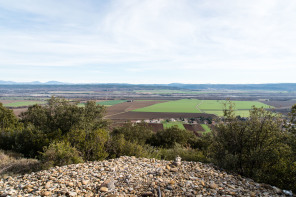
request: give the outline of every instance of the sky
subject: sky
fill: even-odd
[[[151,84],[183,83],[200,84],[210,83],[214,84],[269,83],[296,83],[296,0],[140,0],[0,0],[0,80],[21,82],[40,81],[58,81],[76,83],[118,83]]]

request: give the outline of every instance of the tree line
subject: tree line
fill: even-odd
[[[176,127],[165,129],[156,133],[146,124],[142,123],[134,125],[129,123],[109,131],[109,121],[103,118],[106,109],[92,101],[88,101],[84,107],[79,107],[74,103],[62,98],[53,97],[48,100],[48,104],[43,106],[37,104],[30,107],[17,118],[10,109],[5,108],[0,102],[0,149],[9,150],[20,153],[29,158],[38,158],[41,162],[41,168],[45,169],[57,165],[63,165],[88,161],[100,160],[119,157],[123,155],[172,160],[179,154],[184,160],[193,161],[210,162],[223,169],[254,179],[255,181],[268,183],[286,189],[296,190],[296,104],[292,107],[290,115],[286,117],[267,111],[262,108],[253,108],[250,112],[250,118],[242,119],[234,116],[234,107],[230,102],[225,107],[223,121],[218,122],[212,132],[201,137],[195,136],[191,131],[181,130]]]

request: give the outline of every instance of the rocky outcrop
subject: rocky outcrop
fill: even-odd
[[[0,195],[5,196],[103,196],[159,196],[163,197],[168,196],[264,196],[286,196],[281,189],[265,184],[256,183],[252,180],[229,174],[223,171],[216,170],[209,164],[205,164],[198,162],[188,162],[184,161],[180,162],[174,162],[143,158],[128,157],[124,156],[117,159],[84,163],[52,168],[47,170],[15,177],[8,177],[5,179],[0,179]]]

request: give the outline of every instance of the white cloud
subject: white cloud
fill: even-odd
[[[2,0],[0,4],[0,9],[6,10],[0,16],[0,20],[5,22],[0,27],[0,51],[1,67],[9,67],[22,65],[29,66],[62,67],[83,67],[87,65],[99,65],[103,69],[115,64],[117,68],[124,64],[124,70],[132,75],[136,72],[156,71],[163,72],[168,69],[179,71],[184,70],[188,72],[199,70],[206,70],[213,72],[218,69],[234,70],[243,72],[248,71],[254,72],[267,69],[273,71],[295,69],[296,57],[296,42],[294,38],[296,34],[296,1],[264,0],[239,1],[229,0],[183,0],[139,0],[89,1],[25,0],[21,2],[14,0]],[[273,82],[271,78],[265,77],[266,82]]]

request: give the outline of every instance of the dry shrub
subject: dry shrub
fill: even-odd
[[[29,173],[33,171],[36,171],[40,169],[40,165],[38,160],[34,159],[30,159],[22,158],[21,155],[13,152],[7,152],[0,150],[0,177],[4,177],[8,175],[17,175],[22,174]]]

